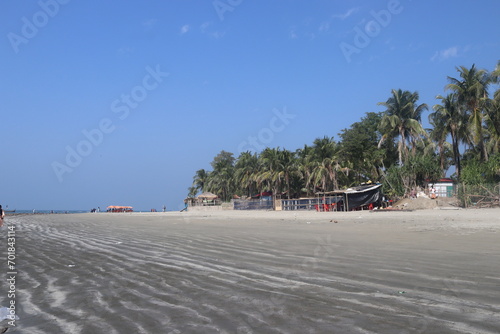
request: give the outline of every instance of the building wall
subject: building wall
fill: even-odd
[[[189,206],[187,211],[192,211],[190,212],[199,211],[204,211],[202,212],[209,211],[214,211],[229,210],[233,210],[233,204],[231,203],[222,203],[221,205],[203,206]]]
[[[436,193],[438,197],[453,197],[455,194],[454,184],[452,183],[435,183],[434,186],[435,190],[436,188]]]

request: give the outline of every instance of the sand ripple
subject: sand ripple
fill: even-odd
[[[266,222],[241,222],[235,225],[212,218],[150,217],[100,214],[98,219],[91,215],[49,215],[10,218],[9,223],[16,224],[18,240],[18,313],[21,319],[13,333],[69,333],[73,334],[118,333],[386,333],[499,333],[500,319],[498,248],[473,243],[476,239],[488,244],[480,232],[469,235],[456,235],[444,245],[434,244],[428,235],[411,228],[398,232],[400,239],[393,239],[394,228],[381,226],[368,237],[362,224],[355,225],[285,222],[274,220]],[[465,246],[456,246],[461,239]]]

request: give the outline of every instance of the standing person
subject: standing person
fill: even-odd
[[[1,204],[0,206],[0,227],[2,227],[4,223],[5,212],[4,211],[2,208]]]
[[[431,199],[435,199],[437,198],[436,191],[436,190],[432,184],[432,186],[430,190],[430,197]]]

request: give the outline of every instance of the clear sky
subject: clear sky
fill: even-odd
[[[0,3],[0,62],[1,122],[0,204],[19,209],[87,209],[112,205],[131,205],[140,210],[159,209],[165,204],[170,211],[180,209],[196,169],[209,169],[212,158],[220,151],[259,150],[263,146],[297,149],[319,137],[332,136],[338,140],[338,133],[370,112],[383,110],[376,102],[386,101],[392,89],[419,91],[422,102],[434,106],[436,94],[443,94],[447,76],[457,76],[455,66],[474,64],[492,71],[500,57],[500,2],[496,0],[473,1],[349,0],[286,1],[238,0],[194,1],[190,0],[108,1],[51,0],[29,1],[5,0]]]

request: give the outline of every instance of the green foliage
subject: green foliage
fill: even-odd
[[[197,195],[198,191],[199,190],[195,187],[193,186],[188,188],[188,198],[193,198]]]
[[[341,131],[339,143],[329,136],[315,139],[313,143],[295,151],[278,148],[266,148],[260,153],[243,152],[236,159],[231,152],[221,151],[211,162],[212,172],[201,169],[196,172],[188,195],[193,196],[199,192],[211,191],[227,202],[234,194],[250,196],[265,191],[271,191],[277,196],[295,197],[306,195],[310,196],[319,191],[328,191],[345,188],[368,181],[383,181],[383,190],[388,196],[401,197],[406,195],[417,186],[422,186],[426,180],[436,180],[443,176],[450,165],[455,165],[457,177],[466,184],[473,185],[500,182],[500,89],[493,92],[494,99],[490,99],[488,88],[500,82],[500,61],[493,72],[477,69],[474,65],[470,68],[458,67],[459,78],[447,77],[450,83],[445,87],[453,92],[445,96],[436,96],[440,103],[435,105],[429,118],[432,128],[425,132],[421,123],[422,112],[427,109],[427,105],[418,103],[419,96],[417,92],[394,90],[386,101],[378,103],[387,109],[382,113],[368,112],[360,121]]]
[[[390,198],[400,198],[404,196],[406,192],[405,187],[403,181],[403,173],[401,167],[396,165],[394,165],[386,170],[385,176],[382,183],[383,184],[382,189],[383,193],[387,195]]]
[[[408,186],[411,187],[422,186],[426,180],[434,181],[441,178],[441,171],[438,160],[436,156],[428,155],[422,156],[414,156],[409,158],[407,162],[402,168],[404,177],[408,179]]]
[[[236,189],[236,194],[240,196],[252,196],[256,190],[257,186],[254,174],[258,171],[259,163],[258,155],[247,151],[248,152],[242,152],[236,161],[235,166],[235,183],[238,188],[239,185],[239,189]]]
[[[194,189],[191,191],[190,189],[190,193],[193,192],[196,194],[196,192],[200,191],[204,191],[205,185],[206,184],[208,180],[209,174],[205,169],[201,169],[196,171],[195,175],[193,178],[193,183],[192,185]]]
[[[419,95],[418,92],[403,91],[401,89],[397,90],[392,90],[392,96],[385,102],[377,103],[387,108],[380,122],[379,128],[382,134],[379,144],[380,146],[385,140],[398,138],[398,157],[400,164],[403,164],[407,158],[410,150],[415,154],[416,142],[426,135],[421,123],[421,113],[429,107],[425,104],[418,104]]]
[[[219,169],[220,170],[224,169],[225,168],[232,168],[236,159],[233,157],[233,153],[222,150],[213,160],[211,163],[212,168],[215,170]]]
[[[485,181],[486,169],[486,165],[477,160],[478,159],[468,160],[463,168],[461,174],[461,182],[468,185],[477,185],[481,184]]]
[[[497,153],[489,158],[487,165],[487,174],[495,183],[499,181],[500,175],[500,153]]]
[[[460,78],[447,77],[450,83],[445,88],[453,91],[456,95],[458,105],[466,112],[467,121],[464,125],[468,130],[466,134],[464,133],[465,138],[470,145],[481,154],[481,160],[488,161],[488,153],[485,138],[486,130],[483,125],[486,119],[485,109],[488,104],[488,88],[491,83],[495,81],[494,76],[483,69],[477,69],[473,63],[471,69],[461,66],[456,68]]]
[[[458,94],[452,93],[444,97],[439,94],[436,98],[441,101],[441,104],[437,104],[433,106],[434,113],[429,114],[429,120],[433,128],[430,132],[431,134],[431,138],[436,142],[440,149],[440,157],[443,171],[444,169],[443,152],[443,148],[446,143],[445,141],[449,134],[451,138],[451,143],[453,159],[456,169],[457,176],[460,177],[461,171],[461,157],[459,149],[459,144],[465,140],[466,136],[465,126],[466,122],[466,116],[458,101]]]
[[[419,186],[422,187],[427,180],[434,181],[441,177],[441,171],[438,160],[432,156],[410,156],[404,166],[391,166],[386,172],[383,182],[383,190],[388,196],[401,197],[408,195],[411,191]]]
[[[233,153],[222,151],[214,158],[214,160],[210,163],[214,170],[210,172],[206,187],[208,191],[218,195],[224,201],[229,201],[235,192],[236,188],[234,181],[235,168],[234,167],[235,158],[233,157]]]
[[[393,141],[387,140],[379,149],[378,144],[382,136],[379,130],[380,123],[384,113],[378,113],[370,112],[359,122],[353,123],[350,128],[342,130],[339,135],[342,140],[339,144],[341,160],[350,162],[352,170],[351,177],[348,182],[352,184],[356,183],[358,184],[370,180],[374,181],[380,179],[381,171],[384,166],[390,166],[396,163],[397,157],[397,152]]]
[[[462,171],[461,182],[467,185],[478,185],[495,184],[500,182],[500,154],[495,154],[485,163],[478,159],[473,159],[466,161],[465,165]]]

